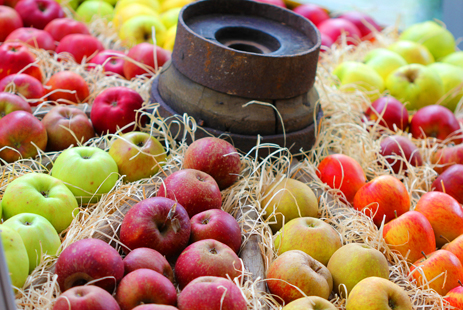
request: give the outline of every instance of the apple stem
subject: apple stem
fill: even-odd
[[[424,259],[428,259],[424,251],[421,251],[421,254],[426,258]]]
[[[439,237],[447,241],[447,243],[451,243],[450,242],[447,238],[442,235],[439,236]]]
[[[458,281],[459,285],[463,287],[463,283],[459,280]]]
[[[394,212],[395,218],[398,218],[397,211],[395,209]]]

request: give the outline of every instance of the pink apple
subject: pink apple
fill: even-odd
[[[444,298],[449,304],[457,309],[463,309],[463,287],[460,283],[460,285],[452,289],[446,294]]]
[[[58,276],[57,281],[62,292],[74,287],[93,281],[92,284],[100,287],[111,293],[124,275],[124,265],[121,257],[115,249],[103,241],[98,239],[90,239],[77,240],[62,251],[57,260],[55,266],[55,272]]]
[[[443,246],[442,247],[443,250],[446,250],[451,252],[459,259],[463,266],[463,235],[460,235],[460,236],[451,241],[452,242],[447,243]]]
[[[321,7],[317,5],[309,3],[305,4],[303,4],[298,6],[293,10],[294,12],[303,16],[308,19],[316,26],[317,26],[322,22],[330,18],[329,14]]]
[[[227,274],[232,279],[233,279],[241,275],[243,267],[239,258],[235,252],[228,246],[216,240],[210,239],[205,239],[196,242],[187,247],[180,255],[176,262],[174,271],[177,282],[181,288],[183,288],[194,279],[204,276],[214,276],[227,278]]]
[[[396,128],[400,130],[405,131],[409,124],[409,115],[407,110],[401,102],[391,96],[385,96],[387,97],[382,97],[374,101],[368,109],[366,110],[365,115],[368,119],[377,122],[379,119],[379,125],[386,127],[393,131],[396,131]]]
[[[234,217],[225,211],[216,209],[212,209],[197,214],[191,218],[191,231],[190,244],[200,240],[209,239],[214,239],[227,245],[237,253],[239,252],[241,244],[241,230],[238,223]]]
[[[120,310],[120,307],[112,295],[100,287],[92,285],[88,285],[84,286],[77,286],[70,289],[61,294],[57,299],[52,310],[67,310],[71,309],[82,310]]]
[[[453,164],[440,175],[436,178],[432,184],[432,189],[435,191],[444,192],[449,195],[455,199],[461,204],[463,204],[463,164]]]
[[[54,19],[61,18],[65,16],[64,12],[60,5],[56,1],[52,0],[21,0],[16,4],[15,9],[21,17],[23,21],[25,27],[33,27],[39,29],[44,29],[47,24]]]
[[[86,25],[83,23],[70,18],[57,18],[48,23],[44,29],[44,31],[48,32],[55,41],[61,41],[61,39],[70,34],[80,34],[91,35]]]
[[[8,35],[16,29],[23,27],[23,23],[21,18],[17,12],[13,9],[9,7],[1,5],[0,6],[0,42],[4,42]]]
[[[148,248],[136,248],[128,254],[126,256],[123,260],[125,273],[126,275],[131,272],[135,270],[144,268],[153,270],[168,278],[172,283],[174,280],[173,272],[172,268],[164,256],[161,255],[158,251]]]
[[[359,29],[361,36],[361,38],[364,38],[370,35],[372,31],[371,29],[375,29],[380,32],[381,31],[381,27],[368,15],[364,13],[356,11],[351,11],[341,14],[339,17],[347,20],[351,22]]]
[[[215,179],[221,190],[226,189],[237,181],[241,168],[240,156],[234,146],[225,140],[213,137],[207,137],[195,141],[189,146],[185,154],[183,163],[185,169],[194,169],[202,171],[210,175]]]
[[[43,30],[33,28],[29,28],[23,27],[24,28],[19,28],[10,33],[10,34],[6,39],[7,42],[11,41],[12,42],[16,41],[23,42],[33,47],[47,50],[54,51],[56,48],[54,40],[49,33]]]
[[[110,72],[115,73],[121,76],[124,76],[124,72],[123,69],[125,61],[124,59],[125,55],[123,52],[114,50],[104,50],[91,59],[89,63],[102,65],[105,71],[106,72]]]
[[[286,8],[286,6],[283,0],[255,0],[253,1],[264,3],[273,5],[281,7]]]
[[[339,39],[344,32],[346,36],[348,44],[356,44],[361,37],[360,30],[351,22],[347,20],[339,18],[332,18],[322,22],[318,26],[319,31],[327,35],[335,42]]]
[[[34,54],[23,44],[18,42],[10,42],[0,45],[0,59],[2,60],[0,63],[0,80],[7,76],[13,74],[20,72],[33,76],[41,82],[43,78],[41,69],[37,64],[33,64],[36,62],[36,58]],[[27,65],[28,69],[24,70]]]
[[[401,171],[405,171],[409,169],[407,163],[415,167],[423,165],[423,161],[419,150],[407,137],[398,135],[393,136],[388,136],[381,141],[380,146],[380,154],[385,157],[387,162],[391,165],[393,171],[397,174]]]
[[[332,39],[328,35],[321,33],[321,46],[320,50],[323,51],[327,51],[333,44],[334,43]]]
[[[457,164],[463,164],[463,143],[458,145],[441,148],[431,154],[431,162],[434,166],[434,169],[437,173],[441,174],[451,167]]]
[[[45,97],[45,90],[42,85],[40,81],[33,77],[29,75],[25,74],[14,74],[6,77],[0,80],[0,91],[13,91],[16,93],[21,95],[27,99],[30,100],[29,103],[32,106],[36,106],[42,102],[41,98]]]
[[[136,45],[130,49],[127,56],[132,59],[149,67],[153,68],[153,73],[155,68],[154,55],[154,51],[155,45],[148,43],[141,43]],[[148,72],[135,63],[129,59],[126,59],[123,68],[124,76],[129,80],[139,75],[147,74]],[[160,67],[171,58],[171,52],[156,46],[156,53],[157,63],[158,67]]]
[[[22,98],[21,97],[11,93],[4,92],[0,92],[0,119],[10,113],[14,111],[20,110],[32,113],[32,111],[30,105]]]
[[[81,63],[85,57],[87,60],[94,56],[99,52],[104,50],[104,47],[100,41],[96,38],[90,35],[82,34],[69,34],[62,38],[57,48],[56,49],[56,53],[61,53],[66,52],[72,55],[77,63]]]
[[[178,297],[178,305],[179,309],[194,309],[211,310],[215,309],[232,310],[244,310],[248,309],[246,301],[239,288],[231,281],[222,277],[204,276],[191,281],[182,291]]]
[[[199,213],[211,209],[220,209],[222,204],[222,200],[219,187],[213,177],[204,172],[193,169],[184,169],[175,172],[167,177],[159,188],[157,195],[159,197],[166,197],[176,201],[185,208],[190,218]]]
[[[52,75],[47,83],[46,82],[48,96],[48,100],[63,104],[75,104],[83,102],[88,99],[90,93],[88,84],[81,75],[71,71],[61,71]]]
[[[16,5],[20,0],[4,0],[4,5],[14,8]]]
[[[189,240],[191,228],[190,220],[186,211],[181,205],[170,199],[161,197],[154,197],[140,201],[131,208],[126,215],[121,225],[120,234],[120,240],[125,246],[124,251],[129,252],[127,248],[132,250],[142,247],[147,247],[156,250],[169,258],[174,257],[180,253],[187,245]]]
[[[176,307],[168,305],[150,304],[142,304],[144,305],[140,305],[132,309],[135,310],[179,310]]]

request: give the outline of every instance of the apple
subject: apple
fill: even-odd
[[[45,95],[45,90],[43,86],[40,81],[30,75],[20,73],[22,74],[13,74],[6,77],[0,80],[0,91],[14,91],[14,93],[22,95],[26,99],[30,100],[29,103],[32,106],[36,106],[41,103],[42,103],[42,99]]]
[[[132,207],[125,216],[120,229],[120,240],[125,245],[124,250],[127,253],[129,249],[133,250],[137,248],[144,247],[152,248],[164,255],[169,259],[179,254],[188,244],[191,228],[190,220],[186,211],[181,205],[170,199],[162,197],[152,197],[139,202]]]
[[[285,2],[282,0],[255,0],[253,1],[264,3],[273,5],[281,7],[286,8]]]
[[[168,305],[150,304],[142,304],[132,309],[135,310],[179,310],[176,307]]]
[[[335,310],[337,309],[332,303],[325,299],[317,296],[307,296],[309,297],[305,297],[297,299],[291,302],[282,308],[282,310],[319,310],[317,309],[324,310]]]
[[[78,74],[74,72],[70,71],[60,71],[51,76],[49,80],[46,84],[47,88],[48,100],[63,104],[75,104],[83,102],[88,98],[90,93],[89,88],[85,80]]]
[[[101,135],[109,133],[115,133],[119,130],[124,133],[131,132],[138,126],[144,126],[146,122],[146,117],[141,117],[139,111],[142,108],[144,101],[138,92],[126,87],[120,86],[107,88],[97,95],[93,103],[90,117],[96,133]]]
[[[403,31],[399,38],[402,40],[407,40],[417,42],[421,44],[427,48],[436,60],[438,60],[454,52],[456,48],[456,44],[455,39],[451,32],[439,24],[434,21],[426,21],[421,23],[417,23],[409,27]]]
[[[87,115],[81,110],[73,107],[61,106],[55,106],[42,118],[42,123],[47,132],[48,139],[47,150],[52,151],[60,151],[66,149],[72,145],[81,145],[83,144],[95,136],[93,127]]]
[[[42,72],[40,68],[37,64],[33,64],[36,62],[36,57],[26,46],[21,43],[17,42],[7,42],[0,45],[0,59],[3,59],[0,63],[0,80],[7,76],[20,72],[30,75],[34,77],[42,83]],[[27,65],[28,68],[24,70]]]
[[[199,213],[211,209],[220,209],[222,204],[222,199],[219,187],[214,179],[206,173],[195,169],[185,169],[174,172],[164,180],[157,193],[157,197],[165,197],[174,200],[185,208],[190,218]]]
[[[77,199],[83,203],[96,202],[105,194],[111,191],[117,182],[119,178],[117,165],[110,155],[104,151],[96,147],[73,147],[62,152],[56,159],[54,163],[51,175],[64,182]]]
[[[174,8],[165,12],[160,15],[161,21],[167,30],[177,25],[179,17],[180,12],[182,8]]]
[[[18,160],[21,158],[28,158],[35,157],[38,153],[39,149],[43,151],[46,147],[47,143],[47,135],[46,130],[40,121],[30,113],[25,111],[13,111],[0,119],[0,150],[0,158],[7,162],[13,162]]]
[[[160,17],[157,11],[147,5],[136,2],[132,3],[124,6],[123,9],[119,8],[114,14],[113,23],[115,29],[118,30],[125,22],[134,17],[139,16],[152,16],[159,20],[159,16]]]
[[[444,63],[434,63],[429,66],[435,73],[439,75],[443,82],[445,95],[444,99],[440,104],[454,112],[460,100],[463,96],[463,92],[462,88],[463,82],[463,68],[455,66],[450,64]]]
[[[55,273],[57,276],[57,281],[62,292],[76,286],[83,285],[92,281],[92,285],[98,286],[111,293],[124,275],[124,265],[121,257],[115,249],[100,239],[90,239],[82,239],[71,244],[62,251],[57,260],[55,266]]]
[[[357,210],[362,212],[373,219],[374,224],[379,227],[383,221],[387,223],[396,217],[401,215],[410,210],[410,196],[404,184],[394,177],[389,175],[383,175],[374,178],[359,189],[354,198],[353,207]]]
[[[362,35],[359,29],[351,22],[345,19],[339,18],[331,18],[324,21],[317,25],[319,32],[328,35],[335,43],[345,33],[347,44],[355,44],[361,39]]]
[[[438,192],[427,192],[419,199],[414,209],[425,216],[431,224],[435,235],[436,243],[438,248],[442,247],[445,243],[450,242],[462,234],[463,234],[463,210],[461,205],[452,197],[446,193]]]
[[[88,63],[102,65],[105,72],[115,73],[121,76],[125,76],[124,75],[123,67],[125,62],[124,58],[126,54],[122,52],[114,50],[104,50],[91,59]]]
[[[271,264],[268,269],[266,279],[268,288],[271,294],[275,295],[286,304],[291,302],[304,296],[301,291],[307,296],[318,296],[327,300],[333,288],[333,282],[332,275],[326,267],[308,254],[298,250],[292,250],[284,253],[277,257]]]
[[[124,134],[121,136],[116,136],[109,149],[109,154],[116,162],[120,174],[125,176],[125,180],[128,182],[133,182],[145,178],[149,178],[157,173],[166,161],[166,152],[162,144],[154,137],[147,133],[134,131]]]
[[[395,131],[398,129],[404,131],[408,128],[409,124],[409,114],[407,110],[401,102],[391,96],[385,96],[379,98],[372,103],[370,107],[366,110],[365,115],[368,120],[378,122],[382,126],[387,128],[390,130]]]
[[[212,176],[222,190],[227,188],[234,184],[238,179],[241,168],[241,163],[239,154],[232,144],[222,139],[211,137],[207,137],[196,140],[188,146],[184,156],[183,167],[185,169],[194,169],[202,171]]]
[[[286,223],[274,240],[274,244],[278,254],[281,254],[291,250],[300,250],[306,253],[321,263],[326,266],[331,257],[342,245],[341,239],[339,233],[330,225],[319,219],[308,217],[300,217],[292,220]]]
[[[386,160],[394,172],[394,173],[398,174],[402,171],[407,171],[409,166],[410,165],[415,167],[423,165],[423,160],[420,153],[418,148],[416,146],[410,139],[405,136],[394,135],[392,136],[387,136],[381,140],[380,147],[380,153]]]
[[[447,147],[440,149],[432,154],[431,159],[431,163],[435,165],[434,170],[438,173],[442,174],[448,169],[457,164],[463,164],[463,143],[455,146]],[[455,172],[451,174],[454,175]],[[452,184],[453,186],[457,184]],[[455,190],[452,191],[455,193]]]
[[[456,51],[446,56],[442,59],[441,58],[441,63],[445,63],[453,65],[459,67],[463,68],[463,51]]]
[[[178,7],[182,7],[193,2],[195,0],[172,0],[166,1],[162,0],[160,1],[161,3],[160,12],[164,12],[172,8]],[[268,0],[271,1],[273,0]]]
[[[139,4],[144,5],[148,7],[152,10],[156,12],[160,12],[160,3],[163,1],[155,0],[118,0],[116,4],[115,9],[115,13],[117,13],[121,11],[127,7],[132,5],[136,3],[137,4]]]
[[[188,283],[189,283],[195,279],[204,276],[229,277],[233,279],[241,276],[243,268],[241,261],[235,252],[228,246],[216,240],[210,239],[205,239],[195,242],[184,249],[176,261],[174,271],[176,280],[182,290]]]
[[[293,12],[301,15],[308,19],[316,26],[317,26],[324,21],[329,19],[330,17],[326,11],[321,7],[315,4],[308,3],[306,4],[302,4],[293,9]]]
[[[141,43],[136,45],[129,50],[128,55],[126,55],[130,58],[125,60],[123,68],[124,76],[129,80],[139,75],[147,74],[149,72],[144,69],[136,63],[140,63],[146,66],[153,68],[154,73],[155,64],[153,54],[154,56],[154,49],[156,49],[155,54],[156,52],[157,66],[162,67],[167,61],[171,59],[171,52],[170,52],[159,47],[148,43]]]
[[[416,110],[426,106],[435,104],[444,94],[444,88],[442,79],[432,69],[420,64],[411,64],[409,65],[400,67],[389,75],[386,81],[386,87],[392,96],[396,98],[400,101],[406,103],[405,105],[408,110]]]
[[[334,43],[330,37],[325,34],[321,34],[321,46],[320,51],[323,52],[327,51],[333,44]]]
[[[341,154],[333,154],[324,158],[319,164],[316,172],[318,177],[323,183],[327,184],[330,188],[337,189],[341,192],[344,200],[351,204],[357,191],[366,183],[366,176],[360,164],[354,158]]]
[[[455,199],[461,204],[463,204],[463,165],[459,164],[454,164],[449,167],[436,178],[432,184],[431,188],[435,191],[444,192],[449,195]]]
[[[368,15],[364,13],[357,11],[348,11],[338,16],[338,17],[349,21],[357,27],[360,32],[360,38],[364,39],[366,38],[371,39],[372,28],[379,32],[381,31],[381,27]]]
[[[143,43],[153,43],[153,36],[158,42],[166,30],[167,30],[163,24],[158,16],[146,15],[139,15],[129,19],[122,24],[118,33],[123,45],[130,48],[136,45]],[[155,29],[155,34],[152,33],[153,26]]]
[[[76,11],[76,16],[86,23],[89,23],[94,20],[95,16],[105,19],[109,21],[113,19],[114,13],[114,9],[112,5],[104,1],[85,1],[81,4],[80,4]]]
[[[31,107],[30,106],[24,99],[17,95],[10,93],[4,92],[0,92],[0,119],[10,113],[14,111],[22,110],[23,111],[27,112],[32,113]]]
[[[178,297],[178,305],[179,309],[205,309],[203,310],[222,309],[244,310],[248,309],[246,301],[240,289],[231,281],[222,277],[208,276],[203,276],[192,281],[183,289]]]
[[[16,4],[15,9],[21,17],[25,27],[33,27],[39,29],[44,29],[47,24],[54,19],[61,18],[65,16],[64,12],[60,5],[54,0],[21,0]]]
[[[168,279],[172,282],[174,282],[174,277],[172,268],[164,256],[157,251],[150,248],[137,248],[128,253],[123,260],[124,266],[125,275],[126,275],[138,269],[150,269],[155,271],[159,273]]]
[[[14,8],[16,5],[20,0],[4,0],[4,5]]]
[[[365,64],[373,68],[383,79],[384,83],[387,81],[387,77],[394,71],[399,68],[407,65],[407,61],[403,57],[397,53],[392,51],[385,48],[378,48],[372,50],[365,56],[364,61]]]
[[[410,310],[414,309],[409,296],[405,290],[398,285],[386,279],[378,277],[368,277],[359,282],[352,290],[346,302],[346,310],[361,310],[370,309],[387,310],[391,309],[398,310]]]
[[[91,35],[86,25],[83,23],[70,18],[57,18],[48,23],[44,30],[49,33],[54,40],[59,42],[61,39],[70,34],[78,34]]]
[[[452,253],[446,250],[438,250],[433,252],[412,264],[410,270],[409,278],[415,282],[416,282],[417,286],[421,287],[425,286],[435,290],[439,294],[443,296],[447,294],[452,289],[459,285],[458,281],[463,278],[463,268],[461,263],[457,257]]]
[[[4,42],[8,35],[16,29],[23,27],[23,23],[21,18],[17,12],[12,8],[2,5],[0,5],[0,42]]]
[[[33,47],[37,48],[46,49],[44,50],[54,51],[56,48],[54,40],[49,33],[43,30],[32,28],[28,28],[24,27],[22,28],[18,28],[9,34],[5,41],[8,42],[12,41],[12,42],[16,41],[23,42]]]
[[[443,246],[442,247],[443,250],[446,250],[451,252],[459,259],[463,266],[463,235],[460,235],[460,236],[451,241],[452,242],[447,243]]]
[[[402,40],[394,43],[388,47],[388,49],[399,54],[406,60],[408,64],[415,64],[428,65],[435,62],[433,56],[426,47],[416,42],[410,41]]]
[[[177,30],[177,25],[173,25],[175,26],[170,27],[164,34],[162,38],[163,42],[162,48],[168,52],[170,53],[172,52],[174,47]],[[167,55],[170,57],[170,54]]]
[[[96,38],[90,35],[82,34],[69,34],[62,38],[56,50],[57,54],[65,52],[71,54],[74,58],[77,63],[81,63],[85,59],[89,59],[94,56],[99,52],[104,50],[104,47],[100,41]]]
[[[452,289],[446,294],[444,298],[449,304],[457,309],[462,309],[463,307],[463,287],[459,281],[460,285]]]
[[[134,308],[139,305],[152,303],[170,305],[175,306],[177,303],[177,293],[173,284],[165,277],[159,273],[150,269],[138,269],[129,273],[122,279],[117,288],[116,295],[116,299],[122,310],[129,310]]]
[[[67,290],[58,296],[52,310],[67,310],[71,309],[88,310],[120,310],[120,307],[112,295],[100,287],[93,285],[86,285],[84,286],[77,286]]]
[[[191,229],[190,244],[200,240],[209,239],[214,239],[228,245],[235,253],[239,252],[241,244],[241,230],[239,224],[233,216],[223,210],[216,209],[206,210],[191,217]]]
[[[15,288],[22,288],[26,281],[28,277],[29,267],[29,263],[27,251],[25,246],[19,233],[13,229],[2,224],[0,226],[0,236],[2,244],[3,249],[3,253],[6,261],[6,265],[8,269],[8,273],[10,277],[11,283]],[[6,291],[8,289],[1,287]]]

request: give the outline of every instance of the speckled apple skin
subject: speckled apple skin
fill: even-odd
[[[443,246],[442,247],[443,250],[446,250],[452,252],[459,259],[463,267],[463,235],[461,235],[449,243],[447,243]]]
[[[155,271],[161,274],[167,278],[172,282],[174,281],[173,270],[166,258],[157,251],[149,248],[138,248],[133,250],[123,259],[125,272],[126,276],[129,273],[138,269],[150,269]]]
[[[463,204],[463,164],[452,164],[451,166],[447,166],[448,168],[437,177],[434,181],[431,186],[434,191],[444,192],[456,199],[460,204]],[[446,148],[443,150],[450,149],[451,148]],[[462,149],[462,156],[463,154],[463,146]]]
[[[451,290],[445,295],[444,299],[450,303],[450,304],[458,309],[463,309],[463,285],[462,287],[461,285],[456,287]]]
[[[88,310],[120,310],[120,307],[112,295],[100,287],[92,285],[86,286],[78,286],[70,289],[63,293],[58,297],[52,310],[67,310],[71,309]]]

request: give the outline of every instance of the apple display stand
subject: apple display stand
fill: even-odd
[[[1,237],[0,239],[0,309],[5,310],[15,310],[16,308],[14,300],[14,296],[12,291],[12,287],[7,266],[5,257]]]

